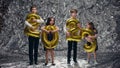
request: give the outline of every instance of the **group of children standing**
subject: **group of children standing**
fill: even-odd
[[[32,6],[30,9],[30,13],[26,16],[26,22],[25,20],[26,27],[24,31],[27,36],[28,36],[29,46],[29,64],[31,65],[36,64],[37,66],[38,62],[38,49],[39,43],[40,33],[41,35],[40,31],[41,30],[42,30],[41,32],[45,32],[47,34],[47,38],[49,42],[50,41],[54,38],[53,35],[55,32],[59,32],[59,27],[55,25],[55,18],[51,17],[48,18],[46,24],[40,28],[40,24],[43,23],[44,23],[44,21],[37,13],[37,8],[36,6]],[[66,33],[66,37],[69,37],[69,39],[67,39],[68,43],[67,59],[67,64],[70,64],[71,60],[71,52],[73,49],[73,60],[76,64],[77,62],[77,44],[78,40],[77,40],[70,35],[74,35],[75,34],[71,34],[70,30],[75,30],[74,28],[82,29],[81,25],[78,19],[77,18],[77,10],[75,9],[71,9],[73,10],[70,10],[71,17],[65,22],[70,24],[71,25],[67,26],[67,23],[64,29],[65,33]],[[90,23],[87,23],[86,28],[92,30],[94,34],[91,36],[86,36],[85,38],[88,42],[88,43],[92,41],[93,37],[95,40],[97,37],[97,30],[95,28],[93,23],[92,22],[88,22]],[[46,51],[45,55],[46,59],[45,64],[46,65],[48,64],[48,60],[49,54],[49,52],[52,60],[52,65],[55,65],[54,58],[54,48],[50,48],[44,47],[45,51]],[[45,29],[47,25],[48,27],[49,25],[52,26],[56,27],[55,28],[55,30],[53,30],[49,31]],[[97,63],[96,60],[96,52],[97,48],[93,51],[95,62],[96,63]],[[90,53],[88,53],[88,63],[90,59]]]

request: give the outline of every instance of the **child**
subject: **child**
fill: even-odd
[[[97,41],[97,32],[96,28],[95,28],[93,23],[92,22],[88,22],[90,23],[87,23],[86,28],[86,30],[90,30],[88,31],[90,35],[87,35],[87,33],[85,38],[87,41],[87,45],[90,46],[93,44],[90,42],[93,42],[96,47],[95,49],[90,52],[87,52],[88,57],[87,60],[89,64],[90,58],[90,53],[93,53],[94,55],[94,63],[97,64],[96,57],[96,51],[98,50]]]
[[[73,48],[73,60],[76,64],[77,62],[77,42],[80,41],[80,38],[77,37],[78,38],[74,38],[74,36],[77,36],[77,34],[80,34],[78,32],[80,31],[76,29],[80,29],[80,23],[78,19],[76,18],[77,16],[77,10],[76,9],[72,9],[71,11],[70,9],[71,17],[68,19],[67,19],[65,28],[64,29],[65,33],[66,31],[66,35],[68,42],[68,49],[67,60],[67,64],[70,64],[71,58],[71,52]],[[72,32],[76,31],[75,32],[75,33]],[[78,35],[78,37],[79,36],[81,35]]]
[[[38,55],[38,51],[39,39],[40,33],[39,26],[40,28],[40,23],[43,23],[44,22],[42,18],[37,14],[37,7],[36,6],[32,6],[30,9],[30,13],[27,15],[25,23],[26,25],[26,27],[24,31],[25,33],[28,37],[29,43],[29,64],[32,65],[33,65],[33,61],[36,65],[37,63],[37,61],[38,57],[37,59]],[[33,60],[34,57],[34,62]]]
[[[43,41],[44,47],[45,48],[46,54],[45,54],[45,57],[46,57],[46,62],[45,63],[46,66],[48,64],[48,57],[50,52],[51,58],[52,59],[52,64],[53,66],[56,64],[54,63],[54,49],[56,47],[56,43],[58,42],[58,34],[57,34],[59,29],[60,29],[55,25],[55,19],[53,17],[50,17],[47,19],[47,22],[46,25],[41,28],[42,29],[42,41]],[[53,41],[54,40],[54,38],[57,38],[57,40],[55,42]],[[45,34],[43,34],[43,32],[45,32]],[[57,34],[57,36],[54,35]],[[47,38],[47,39],[44,39]],[[48,36],[46,37],[46,36]],[[45,40],[47,40],[45,41]],[[48,43],[48,42],[50,42]],[[47,42],[46,42],[47,41]]]

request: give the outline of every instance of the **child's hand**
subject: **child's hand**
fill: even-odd
[[[68,33],[67,31],[66,34],[69,38],[70,34],[69,31]]]
[[[95,36],[88,36],[89,38],[94,39],[97,37]]]
[[[37,22],[37,19],[32,19],[32,22]]]
[[[54,30],[50,32],[52,32],[53,33],[57,31]]]
[[[33,26],[29,28],[32,30],[33,32],[35,29]]]
[[[89,37],[85,37],[85,38],[88,42],[92,42],[92,39]]]
[[[91,38],[93,37],[89,35],[88,37]]]
[[[59,31],[57,30],[52,30],[54,31],[50,31],[53,33]]]
[[[46,33],[50,33],[50,31],[45,30]]]

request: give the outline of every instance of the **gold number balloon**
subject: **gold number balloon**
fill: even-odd
[[[88,43],[90,43],[88,46],[87,42],[83,47],[86,52],[94,52],[96,48],[96,40],[95,39],[91,39],[94,41]],[[88,29],[83,29],[82,35],[82,39],[85,38],[85,35],[90,35],[90,36],[94,35],[94,32],[92,30]]]
[[[68,31],[70,34],[70,36],[66,36],[67,40],[69,40],[80,41],[81,37],[81,29],[77,27],[77,24],[80,22],[76,19],[69,18],[71,19],[67,20],[66,27]]]
[[[33,19],[40,19],[40,16],[36,14],[30,13],[32,14],[28,14],[28,17],[27,15],[26,19],[34,28],[34,29],[33,31],[30,27],[26,26],[24,31],[26,35],[30,36],[39,37],[40,35],[40,33],[38,29],[40,25],[41,24],[37,22],[33,22]]]
[[[50,42],[47,37],[47,33],[44,31],[42,31],[42,37],[41,35],[42,38],[41,39],[45,47],[45,48],[50,49],[55,48],[57,45],[59,38],[58,32],[51,33],[53,34],[53,38]],[[45,28],[47,31],[51,31],[56,30],[56,26],[52,25],[47,25],[49,26],[45,26]]]

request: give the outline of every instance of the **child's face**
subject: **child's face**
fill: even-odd
[[[37,13],[37,8],[32,8],[31,12],[33,13]]]
[[[91,27],[88,22],[86,26],[87,28],[91,28]]]
[[[55,24],[54,23],[54,18],[52,18],[50,22],[51,25]]]
[[[72,18],[73,17],[76,17],[78,15],[76,14],[78,13],[75,12],[71,13]]]

